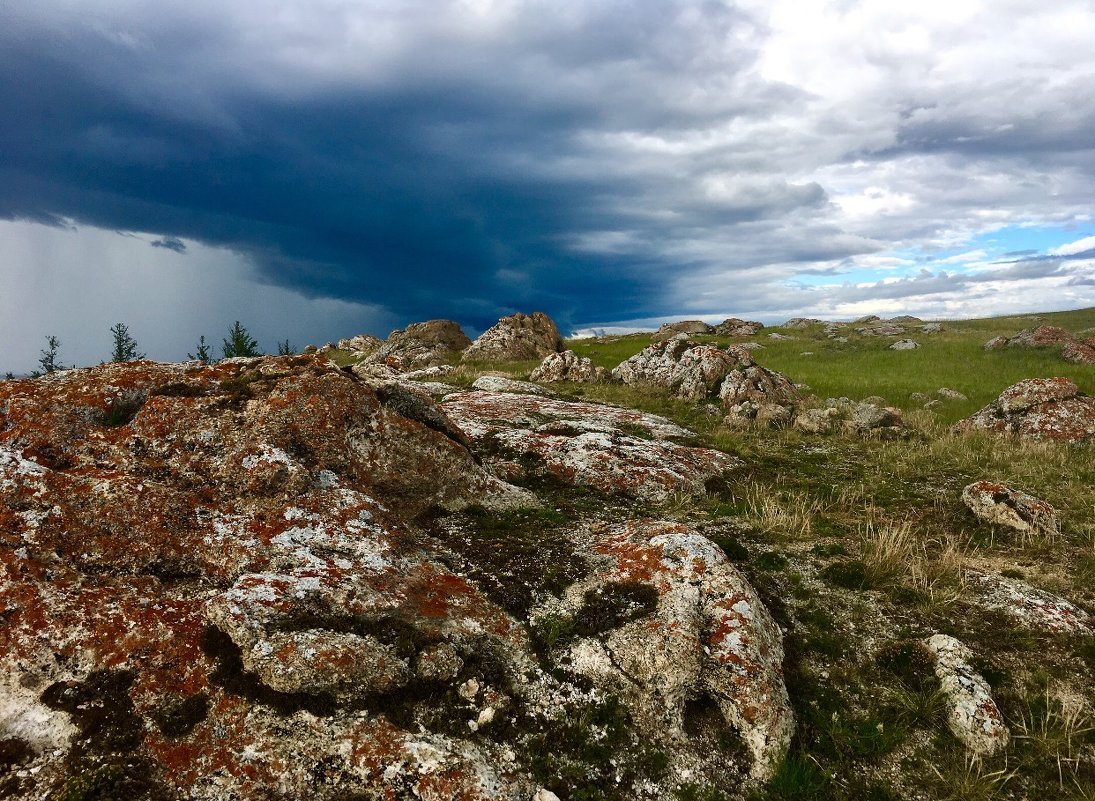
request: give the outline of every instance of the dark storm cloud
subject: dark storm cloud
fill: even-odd
[[[161,248],[173,251],[180,254],[186,254],[186,246],[184,242],[176,237],[164,237],[153,241],[149,243],[153,247]]]
[[[192,66],[191,49],[234,57],[230,34],[191,23],[177,32],[153,28],[143,47],[104,37],[100,31],[70,24],[62,31],[26,23],[0,35],[0,101],[7,111],[0,123],[0,216],[53,222],[66,219],[102,227],[163,233],[152,245],[183,252],[182,236],[251,255],[264,280],[310,295],[379,302],[408,318],[448,314],[478,328],[517,308],[545,307],[565,318],[659,312],[668,276],[689,264],[644,248],[621,253],[593,253],[567,247],[566,239],[578,232],[642,229],[648,239],[688,237],[687,230],[769,218],[824,199],[821,187],[774,184],[750,202],[682,200],[686,222],[667,225],[651,220],[631,199],[648,195],[664,176],[614,171],[583,138],[621,127],[669,131],[732,115],[760,101],[747,93],[689,107],[656,96],[671,83],[641,85],[612,74],[612,63],[639,58],[649,64],[630,77],[681,66],[688,51],[640,52],[668,22],[653,8],[644,13],[612,14],[612,30],[593,24],[552,42],[534,71],[506,46],[498,45],[492,64],[465,68],[460,75],[399,76],[380,82],[336,82],[318,89],[273,91],[238,76],[197,73],[182,87],[177,72]],[[563,68],[569,77],[546,97],[542,89]],[[616,102],[602,103],[605,85],[620,92]],[[516,80],[507,67],[527,72]]]
[[[878,37],[916,10],[821,2],[816,20],[790,2],[671,0],[659,3],[456,0],[281,2],[276,13],[259,0],[87,0],[78,12],[56,0],[0,8],[0,217],[141,233],[155,247],[196,255],[198,242],[247,256],[260,282],[309,296],[368,303],[403,321],[446,315],[481,330],[503,313],[542,307],[566,324],[656,317],[691,310],[714,313],[816,302],[816,293],[785,294],[794,274],[835,275],[856,269],[856,258],[1013,220],[1068,220],[1089,210],[1095,157],[1088,141],[1095,115],[1087,96],[1087,50],[1072,53],[1046,38],[1061,26],[1032,27],[1029,36],[1005,13],[978,17],[980,36],[960,40],[928,10],[922,23],[940,37],[920,52],[900,52]],[[935,274],[848,290],[883,299],[976,284],[980,278]],[[928,82],[955,53],[966,71]],[[1012,65],[1001,69],[997,37],[1007,39]],[[1016,254],[1016,280],[1038,260]],[[1020,68],[1050,59],[1061,69]]]

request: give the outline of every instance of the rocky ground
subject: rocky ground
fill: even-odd
[[[169,365],[134,361],[0,384],[0,797],[18,799],[680,799],[1095,798],[1095,400],[1059,335],[1048,347],[975,348],[986,359],[1040,357],[1042,369],[984,396],[973,391],[822,397],[767,361],[794,346],[883,348],[899,336],[954,337],[953,325],[869,318],[844,326],[800,318],[775,331],[734,317],[715,327],[692,320],[634,340],[564,344],[550,319],[538,314],[505,318],[473,344],[450,320],[411,325],[387,340],[356,336],[308,355]],[[755,349],[728,339],[783,336]],[[945,416],[956,408],[969,409],[958,426]],[[921,358],[926,346],[884,358]]]

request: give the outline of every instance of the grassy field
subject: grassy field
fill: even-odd
[[[1082,390],[1095,396],[1095,366],[1068,363],[1053,351],[1010,348],[987,352],[981,346],[994,336],[1008,336],[1035,325],[1056,325],[1073,332],[1095,328],[1095,308],[1076,311],[976,320],[944,322],[944,332],[924,335],[911,326],[903,337],[862,337],[849,327],[839,333],[850,338],[845,344],[826,337],[823,325],[804,329],[766,328],[749,338],[700,337],[696,339],[721,344],[756,342],[765,346],[752,352],[755,359],[764,366],[784,373],[797,383],[805,383],[818,398],[847,397],[858,400],[875,394],[907,412],[924,405],[910,398],[911,393],[934,393],[944,386],[967,395],[969,401],[950,401],[936,411],[941,422],[951,423],[983,407],[1008,386],[1025,378],[1063,376],[1075,381]],[[651,343],[648,333],[608,339],[570,339],[566,345],[580,355],[589,357],[598,365],[610,369]],[[914,338],[922,347],[911,351],[892,351],[887,348],[898,338]],[[771,332],[795,338],[791,340],[771,339]]]

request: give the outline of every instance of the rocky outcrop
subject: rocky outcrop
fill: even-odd
[[[486,442],[500,416],[540,437],[607,442],[609,457],[590,444],[557,477],[578,485],[598,472],[618,478],[605,489],[656,498],[673,491],[703,491],[704,480],[739,464],[728,456],[671,442],[690,433],[663,419],[627,410],[510,394],[468,391],[440,408],[398,379],[336,369],[321,356],[232,359],[213,366],[125,363],[0,384],[0,728],[4,757],[17,752],[20,771],[0,775],[6,798],[123,798],[264,801],[418,798],[430,801],[517,801],[572,797],[588,774],[623,797],[667,798],[688,781],[734,793],[771,775],[790,738],[793,722],[781,673],[782,635],[750,586],[715,545],[684,525],[649,522],[586,525],[557,536],[551,553],[570,564],[557,588],[529,590],[523,607],[493,590],[509,575],[419,526],[427,508],[476,505],[528,514],[536,498],[489,475],[464,445],[466,436],[446,413],[466,403],[468,432],[487,464],[502,467],[504,446]],[[666,462],[627,463],[644,446]],[[483,519],[481,510],[428,520]],[[571,635],[559,636],[550,615],[569,623]],[[704,745],[740,741],[740,752]],[[508,543],[487,537],[492,554]]]
[[[364,334],[340,340],[337,344],[338,349],[354,351],[363,355],[369,355],[377,351],[384,345],[384,341],[376,337],[369,335]]]
[[[996,610],[1003,613],[1025,629],[1044,632],[1083,635],[1095,634],[1095,629],[1090,615],[1066,599],[1032,586],[1018,579],[995,574],[969,570],[967,573],[971,588],[978,596],[977,603],[983,608]]]
[[[818,325],[823,325],[825,321],[815,318],[792,318],[784,322],[781,327],[791,329],[803,329]]]
[[[980,521],[1010,529],[1024,535],[1031,534],[1055,537],[1060,534],[1060,522],[1056,512],[1050,504],[1021,491],[1010,488],[1000,483],[981,480],[966,486],[962,493],[962,501]]]
[[[567,350],[560,353],[549,354],[538,367],[533,370],[529,380],[548,383],[564,381],[588,383],[599,383],[609,380],[608,372],[604,368],[595,366],[590,358],[579,358],[573,351]]]
[[[906,327],[893,323],[881,322],[877,322],[870,325],[855,328],[856,332],[863,336],[882,337],[900,336],[906,333]]]
[[[1088,442],[1095,438],[1095,399],[1084,395],[1073,382],[1065,378],[1040,378],[1025,380],[1005,389],[997,399],[970,417],[960,421],[953,427],[959,432],[983,430],[1004,434],[1011,434],[1027,439],[1039,439],[1069,442]]]
[[[663,387],[678,397],[687,400],[718,398],[726,408],[748,401],[756,403],[793,404],[799,395],[787,377],[756,365],[749,351],[739,346],[730,345],[724,349],[713,345],[699,345],[687,339],[676,339],[650,346],[612,370],[613,377],[627,384]]]
[[[659,342],[670,339],[679,334],[692,335],[709,335],[715,333],[714,327],[700,320],[688,320],[663,324],[652,336],[652,341]]]
[[[994,350],[1006,347],[1039,348],[1056,349],[1065,360],[1083,364],[1095,364],[1095,338],[1082,339],[1059,327],[1044,325],[1023,330],[1010,337],[996,337],[983,345],[985,350]]]
[[[737,318],[728,318],[715,326],[712,333],[722,336],[733,337],[746,337],[755,335],[765,326],[761,323],[756,321],[747,321]]]
[[[706,482],[740,466],[740,462],[720,452],[677,444],[672,440],[688,438],[692,433],[663,418],[626,409],[589,403],[568,402],[527,395],[476,392],[448,395],[442,405],[448,415],[473,439],[476,451],[496,474],[508,480],[526,482],[546,479],[662,503],[675,494],[703,495]]]
[[[562,339],[554,322],[543,312],[535,312],[530,315],[519,313],[501,318],[498,323],[479,336],[464,353],[463,360],[486,361],[521,361],[544,358],[549,354],[562,350]]]
[[[556,396],[555,392],[530,382],[520,381],[497,375],[484,375],[476,379],[471,386],[475,389],[490,392],[530,394],[545,396]]]
[[[991,689],[985,679],[970,666],[971,652],[963,643],[948,635],[936,634],[924,640],[924,644],[935,660],[935,671],[948,707],[948,728],[976,756],[991,756],[1007,746],[1010,735],[1001,713],[991,695]]]
[[[454,321],[446,320],[432,320],[412,324],[403,329],[393,331],[383,345],[367,358],[369,362],[385,364],[400,372],[411,371],[447,363],[471,345],[471,341]]]
[[[874,402],[856,402],[846,398],[828,398],[824,407],[805,409],[795,416],[793,424],[796,429],[808,434],[827,434],[839,431],[861,436],[872,436],[885,439],[897,438],[905,433],[900,409],[884,405],[884,401]]]
[[[793,729],[793,717],[782,675],[783,648],[781,632],[749,584],[716,545],[683,524],[639,521],[591,531],[593,573],[568,589],[563,598],[537,610],[533,615],[577,618],[592,604],[609,605],[608,590],[624,597],[618,607],[621,624],[605,636],[597,637],[585,628],[565,650],[573,669],[607,691],[621,696],[641,728],[663,732],[665,745],[678,752],[710,722],[703,717],[710,714],[741,733],[752,761],[746,773],[753,781],[769,777],[788,746]],[[722,754],[705,752],[680,765],[698,778],[717,777],[733,770]]]
[[[436,701],[406,701],[482,674],[479,660],[486,653],[523,673],[531,664],[521,629],[468,582],[418,548],[399,519],[433,504],[524,506],[536,499],[486,473],[463,445],[437,429],[432,419],[317,357],[233,359],[209,367],[135,362],[53,374],[43,380],[3,382],[0,398],[0,672],[30,698],[20,741],[33,751],[32,785],[4,785],[13,798],[74,797],[75,788],[133,798],[176,798],[175,787],[192,799],[344,798],[398,785],[423,798],[512,798],[533,792],[498,745],[419,727],[438,714]]]

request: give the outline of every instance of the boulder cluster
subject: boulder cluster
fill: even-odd
[[[1080,442],[1095,440],[1095,399],[1083,394],[1072,380],[1058,377],[1025,380],[1005,389],[997,399],[973,415],[955,424],[955,430],[961,432],[981,430],[999,433],[1014,434],[1023,439]]]
[[[1061,327],[1046,325],[1025,329],[1010,337],[998,336],[983,344],[984,349],[989,351],[1004,348],[1046,348],[1058,350],[1062,358],[1068,361],[1083,364],[1095,364],[1095,336],[1089,336],[1085,339],[1074,335]]]

